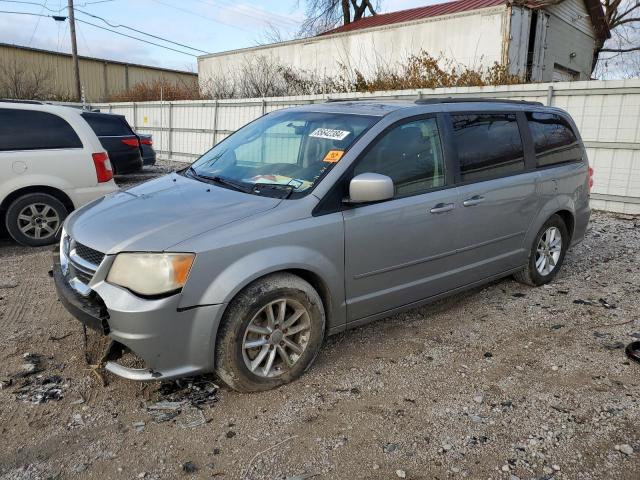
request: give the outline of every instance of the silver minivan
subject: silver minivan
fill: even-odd
[[[332,102],[281,110],[261,117],[225,139],[185,169],[94,201],[66,219],[53,273],[60,300],[75,317],[112,339],[106,370],[134,380],[159,380],[214,371],[229,387],[242,391],[266,390],[296,379],[311,365],[325,337],[508,275],[531,286],[542,285],[554,279],[569,248],[583,239],[590,215],[589,195],[592,179],[584,147],[572,118],[562,110],[535,103],[491,100],[437,99],[412,102]],[[118,361],[124,351],[134,354],[145,367],[133,368]]]

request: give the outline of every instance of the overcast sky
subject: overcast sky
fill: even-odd
[[[208,52],[217,52],[246,47],[254,46],[266,38],[264,33],[272,24],[285,35],[290,35],[297,30],[303,17],[303,10],[296,7],[296,0],[265,0],[258,2],[226,0],[106,0],[75,0],[77,25],[78,50],[81,55],[195,71],[197,71],[196,57],[160,48],[108,32],[80,22],[81,20],[160,43],[158,40],[121,28],[113,28],[88,14],[100,16],[113,25],[121,24],[192,47]],[[58,22],[50,18],[4,13],[0,12],[0,42],[66,52],[70,52],[70,42],[68,22]],[[0,11],[17,11],[43,15],[66,14],[67,0],[50,0],[8,1],[0,0]],[[435,0],[382,0],[382,12],[393,11],[441,2]],[[200,52],[169,44],[173,48],[198,55]]]

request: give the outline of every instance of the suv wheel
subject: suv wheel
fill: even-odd
[[[10,204],[6,214],[5,222],[7,230],[15,241],[23,245],[36,247],[55,243],[64,220],[69,213],[63,203],[51,195],[40,193],[33,193],[19,197]]]
[[[537,234],[529,254],[527,265],[522,271],[515,274],[514,276],[516,280],[522,283],[533,286],[539,286],[548,283],[553,279],[560,269],[570,242],[569,235],[565,224],[560,216],[554,215],[545,223]]]
[[[264,391],[292,381],[307,370],[317,355],[324,336],[325,322],[325,312],[319,295],[309,283],[294,275],[286,273],[279,273],[268,276],[253,283],[237,296],[229,306],[218,331],[215,356],[215,371],[219,378],[231,388],[242,392]]]

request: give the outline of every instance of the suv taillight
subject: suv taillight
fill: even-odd
[[[127,145],[134,148],[139,148],[140,146],[139,140],[136,138],[133,138],[129,139],[123,139],[121,140],[123,144]]]
[[[589,167],[588,171],[589,173],[589,183],[588,183],[590,191],[594,184],[594,180],[593,178],[594,174],[594,171],[592,167]]]
[[[141,138],[141,143],[145,145],[152,145],[153,143],[151,138],[143,138],[142,140]]]
[[[96,172],[97,178],[98,183],[102,183],[110,181],[113,177],[113,173],[111,164],[107,152],[101,152],[99,153],[93,153],[92,156]]]

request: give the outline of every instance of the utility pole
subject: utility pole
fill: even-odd
[[[68,0],[68,5],[70,28],[71,39],[72,49],[72,54],[74,66],[74,71],[76,91],[76,95],[75,96],[77,101],[80,101],[82,97],[81,83],[80,79],[79,64],[77,49],[75,22],[73,0]]]

